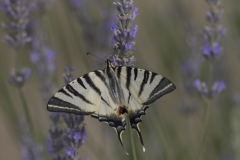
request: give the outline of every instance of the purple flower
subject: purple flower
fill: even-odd
[[[141,15],[138,13],[138,8],[134,8],[132,15],[132,20],[134,20],[137,16]]]
[[[133,38],[135,38],[137,34],[138,26],[136,25],[131,29],[130,34],[130,36]]]
[[[125,49],[126,51],[134,49],[133,48],[133,44],[128,42],[128,43],[125,44]]]
[[[196,79],[193,85],[194,85],[194,86],[201,95],[208,95],[209,91],[208,93],[208,89],[207,86],[205,82],[201,82],[198,78],[197,81]]]
[[[75,151],[72,147],[68,147],[66,150],[66,155],[69,157],[74,158],[75,156]]]
[[[29,78],[31,73],[30,69],[25,67],[23,68],[19,71],[17,71],[14,69],[13,69],[9,79],[10,84],[16,87],[22,87]]]
[[[213,85],[211,90],[212,96],[213,97],[218,96],[225,88],[226,90],[226,86],[224,82],[222,81],[216,81]]]
[[[208,41],[206,41],[204,42],[203,51],[203,55],[207,58],[213,58],[219,56],[222,52],[222,48],[218,42],[214,42],[212,46],[210,45]]]

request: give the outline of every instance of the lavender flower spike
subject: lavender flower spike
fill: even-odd
[[[138,8],[135,8],[132,0],[130,1],[120,0],[120,2],[115,2],[113,3],[116,7],[119,13],[118,14],[118,18],[112,26],[111,29],[112,30],[114,34],[112,40],[113,45],[114,43],[114,49],[118,54],[109,58],[110,61],[116,66],[124,65],[125,66],[134,66],[133,63],[137,60],[130,54],[135,50],[134,46],[135,44],[135,40],[137,33],[138,27],[136,24],[131,30],[131,26],[134,19],[139,15],[138,10]]]
[[[208,3],[210,7],[210,12],[209,10],[206,14],[206,19],[209,23],[209,25],[205,27],[202,31],[203,41],[202,53],[205,58],[209,60],[213,60],[216,58],[220,57],[222,54],[223,48],[220,43],[221,39],[223,38],[226,33],[227,29],[218,24],[218,23],[221,19],[224,12],[222,11],[224,10],[218,10],[218,7],[220,0],[207,0],[207,4]]]
[[[6,15],[10,22],[8,24],[3,22],[2,21],[2,26],[8,33],[9,34],[5,36],[4,41],[5,42],[10,46],[13,47],[17,47],[24,46],[24,45],[32,40],[32,38],[27,34],[26,29],[27,26],[29,22],[28,16],[30,12],[31,11],[35,8],[35,4],[33,2],[26,0],[2,0],[1,7],[1,11]]]
[[[78,157],[79,158],[78,152],[79,148],[83,145],[84,142],[88,137],[86,133],[86,129],[85,126],[81,125],[84,119],[84,117],[83,115],[67,114],[62,114],[62,116],[64,120],[68,127],[65,132],[65,137],[64,137],[66,149],[66,158],[67,156],[70,160],[74,160]]]

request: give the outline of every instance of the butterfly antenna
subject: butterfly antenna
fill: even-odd
[[[95,57],[105,61],[106,60],[93,54],[89,52],[88,51],[86,55],[91,55]]]

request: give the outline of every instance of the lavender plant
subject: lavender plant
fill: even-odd
[[[5,14],[9,21],[7,22],[1,22],[2,26],[6,31],[7,34],[5,36],[3,40],[4,42],[8,44],[9,47],[13,48],[16,52],[20,52],[20,49],[26,48],[26,44],[32,40],[32,39],[27,33],[26,28],[29,22],[29,14],[34,8],[34,3],[26,0],[2,0],[1,3],[1,11]],[[19,94],[25,114],[27,120],[28,120],[31,130],[33,130],[33,126],[30,114],[29,113],[26,101],[21,88],[25,83],[29,77],[30,75],[30,70],[24,67],[20,66],[20,64],[17,60],[17,58],[15,58],[14,63],[14,68],[20,68],[22,68],[18,71],[14,71],[16,70],[14,69],[10,78],[10,83],[18,89]],[[14,56],[17,57],[19,53],[18,53]]]
[[[134,66],[133,64],[136,60],[136,58],[132,55],[131,55],[135,49],[136,48],[134,48],[136,35],[137,35],[138,28],[137,24],[132,27],[131,27],[134,20],[139,14],[138,12],[138,8],[134,7],[133,2],[132,0],[130,1],[120,0],[119,2],[115,2],[113,3],[116,7],[118,11],[117,18],[118,18],[115,22],[115,24],[111,27],[111,31],[112,29],[114,36],[113,34],[112,42],[114,45],[114,50],[116,53],[116,55],[110,57],[109,60],[116,66]]]
[[[27,123],[23,121],[20,121],[18,126],[21,134],[21,148],[22,160],[42,160],[44,159],[41,155],[43,151],[43,146],[39,145],[34,142],[32,133],[31,132]]]
[[[68,114],[62,114],[62,116],[64,120],[67,125],[67,129],[65,129],[64,143],[65,145],[66,150],[65,154],[68,159],[70,160],[74,160],[80,158],[79,151],[78,151],[81,146],[82,146],[84,142],[87,138],[86,129],[84,125],[82,125],[84,118],[84,116],[82,115]],[[65,83],[66,84],[70,83],[73,79],[74,81],[73,74],[74,68],[72,67],[68,67],[70,68],[65,67],[65,72],[63,75]]]
[[[222,81],[215,81],[213,84],[213,66],[216,59],[220,58],[223,52],[223,48],[220,43],[222,38],[223,38],[226,33],[226,28],[222,27],[219,23],[223,14],[223,10],[219,10],[218,8],[220,4],[221,0],[206,0],[210,8],[210,9],[206,14],[206,19],[209,24],[202,30],[201,34],[203,38],[203,41],[202,54],[209,63],[209,71],[208,82],[202,81],[198,79],[194,81],[194,86],[203,99],[205,100],[207,105],[206,104],[203,131],[201,141],[201,145],[199,153],[199,159],[204,159],[204,152],[205,144],[206,132],[208,124],[209,114],[209,109],[211,106],[211,101],[221,93],[226,87],[225,83]]]
[[[180,109],[183,114],[188,116],[195,112],[197,109],[197,104],[193,98],[192,96],[195,90],[194,86],[192,84],[195,78],[198,76],[201,63],[202,63],[202,60],[200,56],[199,55],[200,50],[199,49],[199,45],[198,41],[199,41],[197,36],[195,33],[195,28],[192,23],[188,23],[187,25],[186,23],[186,43],[187,53],[183,58],[181,63],[181,67],[183,74],[183,89],[185,92],[188,98],[185,98],[185,99],[182,104]]]
[[[1,7],[1,11],[6,15],[9,20],[9,23],[2,22],[2,27],[6,29],[7,34],[4,38],[4,42],[5,42],[11,47],[16,48],[20,47],[25,46],[25,44],[31,41],[32,39],[27,33],[26,28],[29,22],[29,15],[30,11],[32,11],[34,7],[34,3],[30,1],[26,0],[2,0]]]
[[[134,7],[133,2],[133,0],[128,1],[124,0],[119,0],[119,2],[113,2],[113,3],[116,7],[118,12],[116,21],[115,22],[111,28],[111,29],[113,33],[112,42],[114,46],[115,55],[110,56],[109,61],[115,66],[134,66],[134,64],[133,64],[136,60],[136,59],[132,54],[135,49],[134,47],[135,43],[135,39],[137,34],[138,26],[134,24],[134,27],[131,27],[134,20],[139,14],[138,12],[138,8]],[[134,143],[133,135],[130,128],[130,125],[128,125],[129,135],[130,133],[131,144],[133,155],[133,159],[136,160],[137,158],[136,151]]]

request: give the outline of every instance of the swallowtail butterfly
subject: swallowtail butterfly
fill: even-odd
[[[141,116],[145,115],[146,110],[150,107],[147,106],[152,103],[162,96],[172,91],[176,88],[172,82],[166,78],[153,72],[147,71],[147,70],[123,66],[114,67],[108,59],[106,62],[106,68],[102,70],[98,70],[86,74],[74,80],[61,89],[53,96],[52,96],[47,105],[48,111],[55,112],[64,112],[85,115],[91,115],[92,117],[97,119],[101,122],[105,122],[115,129],[117,133],[120,142],[123,148],[122,138],[121,135],[126,128],[125,113],[129,119],[130,124],[133,129],[135,129],[140,139],[140,141],[143,147],[143,151],[145,151],[143,140],[139,127],[139,123],[142,121]]]

